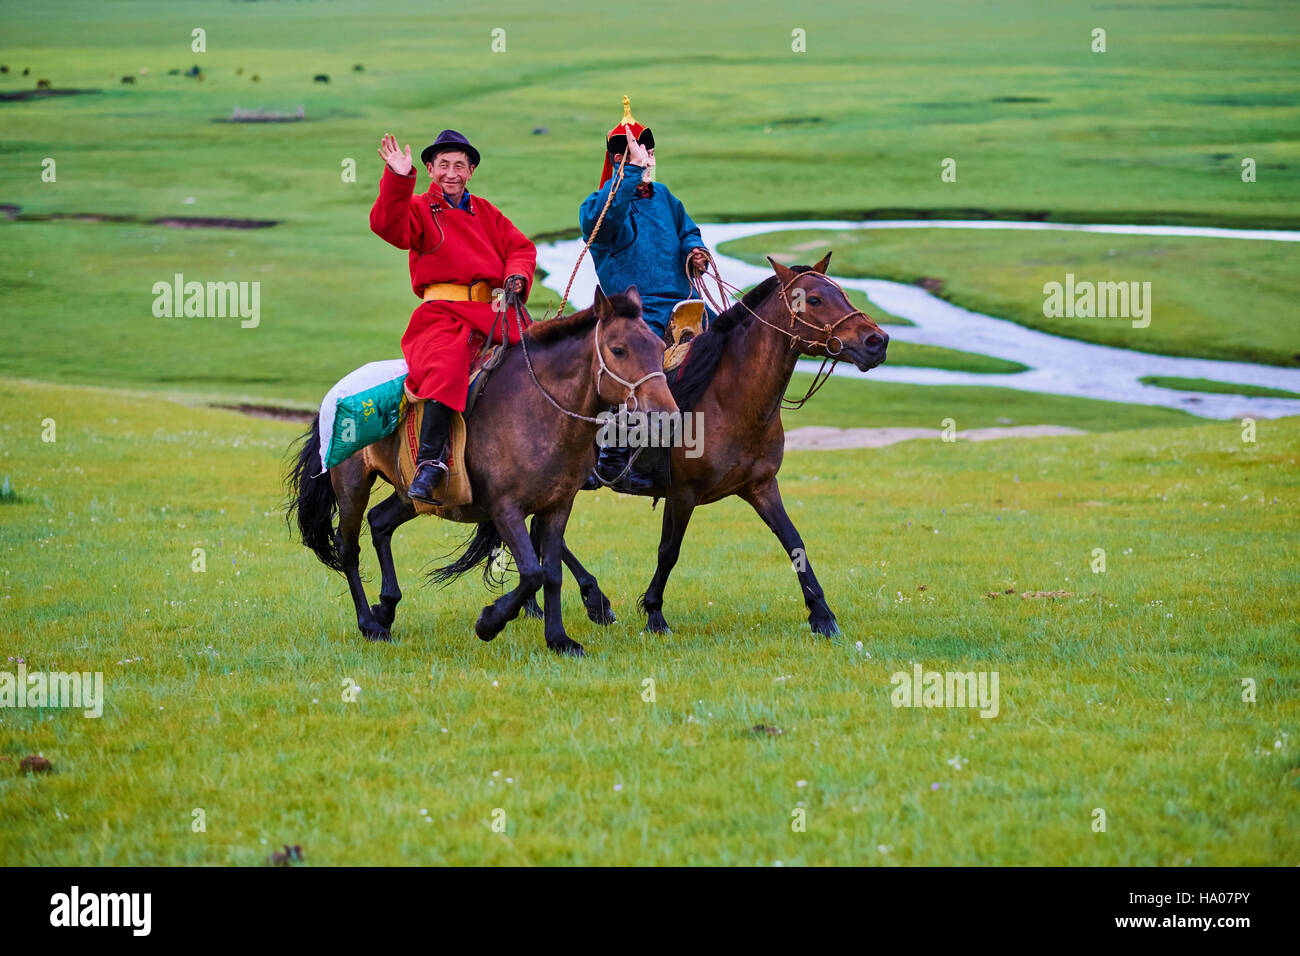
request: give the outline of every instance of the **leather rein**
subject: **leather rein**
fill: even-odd
[[[790,318],[790,326],[788,330],[767,320],[743,302],[743,290],[723,280],[715,264],[710,257],[711,276],[720,289],[726,289],[735,295],[737,302],[756,319],[789,339],[789,346],[792,350],[799,344],[826,349],[826,354],[807,392],[797,400],[782,396],[781,408],[792,410],[802,408],[822,387],[833,373],[843,349],[843,342],[835,332],[841,323],[856,316],[871,317],[863,311],[856,309],[846,313],[833,323],[819,326],[802,317],[790,302],[789,289],[799,279],[809,273],[803,272],[794,274],[789,280],[781,285],[778,292]],[[806,338],[796,332],[796,324],[826,335],[822,340]],[[817,273],[844,294],[847,302],[847,295],[839,284],[825,274]],[[831,351],[831,340],[837,343],[836,349]],[[700,289],[704,285],[701,276]]]
[[[646,382],[657,377],[667,379],[663,370],[649,372],[634,382],[621,377],[609,367],[605,360],[601,344],[602,318],[597,318],[593,340],[595,355],[598,365],[596,388],[598,397],[602,377],[606,375],[629,390],[623,402],[628,411],[634,411],[640,406],[635,390]],[[527,345],[527,339],[520,314],[527,315],[526,307],[516,298],[514,302],[515,318],[520,337],[520,342],[530,376],[533,382],[552,406],[567,416],[591,423],[604,424],[606,419],[583,415],[566,408],[553,397],[537,377]]]

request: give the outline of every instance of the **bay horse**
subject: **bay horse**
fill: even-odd
[[[803,539],[785,510],[777,480],[785,448],[781,407],[799,356],[851,361],[861,372],[879,366],[886,358],[888,335],[865,313],[852,307],[839,284],[825,276],[831,253],[814,266],[787,267],[768,258],[775,272],[720,315],[692,343],[690,354],[671,389],[681,412],[700,411],[703,430],[700,457],[687,458],[683,446],[671,449],[671,484],[640,493],[665,500],[656,572],[639,603],[652,634],[670,631],[662,612],[664,591],[694,509],[736,494],[749,503],[777,537],[796,569],[813,633],[830,637],[840,631],[808,558]],[[565,546],[562,556],[578,583],[590,617],[600,622],[594,611],[610,606],[596,579]],[[818,387],[819,377],[804,400]]]
[[[520,576],[519,586],[482,609],[475,626],[476,635],[486,641],[495,637],[539,589],[543,588],[546,646],[554,652],[582,656],[583,647],[566,636],[560,611],[563,534],[577,491],[595,463],[595,437],[602,424],[597,412],[635,397],[638,406],[670,413],[677,409],[662,372],[663,343],[643,322],[638,291],[633,285],[622,295],[607,297],[598,289],[593,307],[562,318],[534,324],[523,333],[526,341],[510,347],[483,387],[467,426],[464,462],[471,481],[473,504],[446,508],[442,517],[479,526],[459,559],[434,573],[435,580],[448,581],[483,563],[487,580],[502,542],[509,548]],[[360,450],[321,475],[319,416],[303,438],[303,446],[287,478],[291,493],[288,518],[296,518],[301,541],[328,567],[346,575],[361,632],[369,640],[388,640],[401,594],[393,563],[390,540],[395,529],[417,515],[395,468],[401,428],[373,445],[375,459],[392,465],[372,467]],[[369,605],[359,571],[359,530],[376,476],[385,479],[395,491],[367,514],[382,574],[379,604]],[[524,523],[528,515],[534,515],[535,545]]]

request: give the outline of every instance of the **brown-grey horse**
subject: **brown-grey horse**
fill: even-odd
[[[699,457],[687,457],[684,446],[671,449],[671,483],[641,493],[665,500],[656,572],[640,601],[649,632],[662,633],[670,630],[662,612],[665,585],[679,555],[687,525],[695,508],[736,494],[752,506],[782,544],[797,573],[813,633],[830,636],[840,631],[807,555],[804,542],[784,508],[777,477],[785,451],[781,407],[797,361],[801,356],[850,361],[863,372],[884,362],[889,336],[865,313],[853,307],[838,284],[825,276],[830,253],[814,266],[787,267],[768,259],[776,272],[721,315],[696,340],[672,391],[682,413],[697,412],[703,429]],[[579,585],[588,610],[608,603],[596,579],[566,547],[562,554]]]
[[[503,543],[511,551],[520,579],[517,587],[482,609],[474,630],[483,641],[493,639],[541,587],[544,595],[545,638],[548,648],[559,653],[583,654],[582,646],[566,636],[560,612],[563,534],[575,495],[595,462],[594,441],[602,423],[596,414],[635,395],[635,403],[645,409],[673,413],[677,408],[662,373],[662,342],[641,319],[641,300],[635,287],[608,299],[598,289],[593,307],[560,319],[532,324],[520,345],[511,346],[484,386],[468,423],[464,460],[471,482],[474,504],[445,510],[444,518],[479,525],[461,557],[434,575],[444,582],[492,559]],[[388,640],[401,594],[393,564],[390,538],[397,527],[416,516],[415,508],[391,466],[371,467],[360,451],[319,475],[319,419],[308,432],[288,479],[291,489],[290,516],[296,515],[300,537],[325,565],[346,575],[362,634],[373,640]],[[394,486],[393,494],[369,511],[368,519],[382,574],[379,604],[369,605],[359,571],[359,532],[376,477]],[[372,460],[394,463],[401,430],[379,441]],[[524,524],[534,514],[535,546]]]

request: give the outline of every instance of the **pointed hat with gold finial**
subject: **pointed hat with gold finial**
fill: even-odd
[[[610,153],[620,156],[626,148],[626,135],[629,130],[639,144],[648,148],[653,148],[655,144],[654,137],[650,129],[636,121],[632,116],[629,96],[623,95],[623,117],[617,125],[607,133],[604,164],[600,184],[601,188],[613,176],[614,167],[609,158]]]

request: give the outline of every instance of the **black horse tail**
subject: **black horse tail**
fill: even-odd
[[[466,543],[458,558],[452,563],[434,570],[429,575],[430,579],[439,584],[445,585],[483,563],[483,580],[490,586],[499,586],[504,580],[504,575],[497,566],[496,558],[500,553],[503,541],[492,521],[478,523],[475,533]]]
[[[290,493],[286,508],[286,520],[292,523],[296,516],[297,528],[303,544],[312,550],[323,564],[336,571],[343,571],[334,528],[334,517],[337,511],[337,502],[328,471],[317,474],[320,464],[320,448],[319,415],[317,415],[310,428],[300,439],[302,446],[286,477]]]

